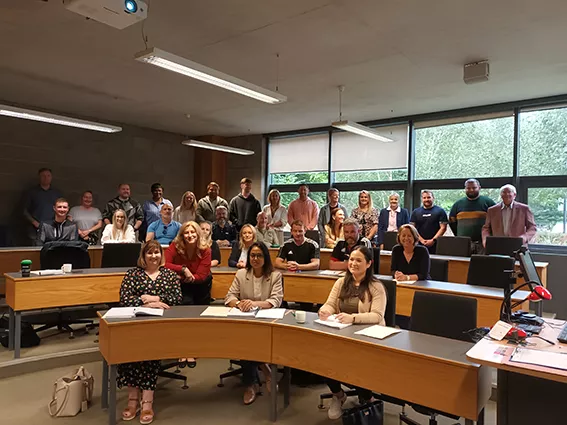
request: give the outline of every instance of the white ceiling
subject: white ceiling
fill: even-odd
[[[277,74],[276,52],[280,54],[278,86],[289,102],[271,106],[134,60],[133,55],[144,48],[140,23],[120,31],[67,11],[59,0],[1,0],[0,5],[0,100],[103,120],[127,123],[190,135],[216,134],[229,136],[275,132],[328,125],[338,114],[337,85],[347,86],[343,98],[343,115],[352,120],[362,121],[567,93],[567,54],[565,49],[567,4],[564,0],[479,0],[473,1],[437,0],[153,0],[145,27],[149,44],[273,90]],[[468,86],[462,82],[462,64],[481,59],[490,59],[491,75],[488,83]]]

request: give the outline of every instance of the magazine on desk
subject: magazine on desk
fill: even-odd
[[[163,316],[164,310],[159,308],[137,307],[114,307],[109,310],[103,315],[103,319],[128,318],[132,318],[136,316]]]

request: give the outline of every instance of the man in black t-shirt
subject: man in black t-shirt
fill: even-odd
[[[315,270],[319,269],[320,259],[319,261],[320,253],[319,245],[314,241],[305,237],[305,228],[302,221],[296,220],[291,225],[291,230],[292,238],[286,241],[282,247],[281,247],[275,262],[275,267],[281,269],[292,271],[300,271]]]
[[[419,234],[419,242],[427,248],[431,254],[435,254],[437,238],[444,235],[446,231],[448,222],[448,218],[445,210],[438,206],[434,205],[434,195],[432,191],[428,190],[423,190],[421,194],[423,206],[414,210],[409,221],[417,230]]]
[[[332,270],[347,270],[348,265],[348,261],[350,254],[355,247],[362,245],[372,249],[370,241],[366,238],[361,236],[359,232],[359,224],[357,220],[350,218],[345,220],[343,224],[344,240],[339,240],[332,252],[329,264],[329,268]]]

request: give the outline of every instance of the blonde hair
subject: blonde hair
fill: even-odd
[[[412,235],[414,239],[414,246],[415,244],[416,246],[419,241],[419,235],[417,230],[413,225],[409,224],[405,224],[401,226],[400,227],[397,234],[397,243],[401,245],[400,238],[401,232],[406,229],[409,230]]]
[[[358,197],[359,200],[358,203],[359,208],[361,208],[360,201],[360,197],[362,194],[366,194],[368,196],[369,200],[368,204],[368,208],[371,209],[373,208],[373,202],[371,194],[366,190],[361,190]]]
[[[242,226],[242,227],[239,234],[239,247],[241,250],[245,247],[242,236],[243,232],[246,228],[251,229],[252,232],[254,237],[252,243],[257,241],[257,238],[256,231],[255,227],[250,224],[246,224]]]
[[[112,230],[111,232],[112,240],[120,240],[118,239],[119,231],[123,232],[122,233],[122,237],[124,238],[127,229],[129,224],[128,223],[128,219],[126,214],[124,210],[120,209],[118,209],[113,213],[112,220]],[[118,213],[122,213],[124,216],[124,223],[122,229],[118,229],[116,223],[116,217]]]
[[[180,203],[180,211],[184,211],[189,210],[193,212],[195,212],[197,208],[197,203],[196,198],[193,192],[189,191],[186,191],[182,196]],[[193,203],[190,205],[187,204],[187,200],[186,199],[189,194],[193,195]]]
[[[201,221],[203,222],[199,223],[199,227],[204,224],[208,225],[211,230],[211,233],[210,231],[207,237],[206,235],[205,237],[204,232],[201,237],[207,247],[207,248],[211,248],[212,244],[212,223],[208,221]]]
[[[269,192],[267,200],[271,207],[271,198],[273,194],[277,194],[278,196],[278,203],[277,207],[279,207],[281,204],[281,195],[278,189],[273,189]]]
[[[164,266],[165,262],[165,258],[163,248],[158,241],[154,239],[147,242],[143,245],[137,262],[138,267],[145,269],[147,268],[147,264],[145,259],[145,255],[149,252],[156,250],[160,252],[161,257],[160,266]]]
[[[180,255],[187,258],[186,243],[184,238],[184,234],[188,227],[192,227],[197,234],[197,243],[196,256],[201,257],[200,252],[208,248],[202,238],[202,233],[199,224],[194,221],[189,221],[182,224],[177,235],[173,241],[175,244],[177,252]]]

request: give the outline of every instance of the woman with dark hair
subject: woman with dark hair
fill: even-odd
[[[144,244],[138,260],[138,267],[128,270],[123,280],[120,290],[120,306],[143,307],[167,309],[171,306],[180,303],[182,296],[178,278],[176,273],[164,267],[165,258],[162,246],[155,239]],[[161,364],[161,360],[152,360],[118,365],[118,387],[128,386],[128,404],[122,413],[123,420],[128,421],[133,420],[141,409],[140,424],[148,424],[152,422],[154,416],[153,407],[154,393]]]
[[[343,224],[345,219],[345,213],[341,208],[337,207],[336,208],[332,208],[330,212],[331,216],[329,223],[325,225],[325,244],[326,248],[334,248],[339,240],[344,238]]]
[[[335,315],[335,319],[341,323],[372,324],[385,325],[384,317],[387,301],[386,291],[381,283],[374,277],[372,268],[373,258],[372,250],[365,246],[357,246],[351,252],[345,277],[336,281],[326,302],[319,311],[319,318],[326,321],[331,315]],[[340,382],[330,379],[326,379],[333,396],[328,412],[329,419],[339,419],[342,415],[342,406],[346,400],[346,396],[343,391]],[[363,401],[370,401],[372,397],[372,391],[361,388],[357,388],[359,396]]]
[[[419,235],[415,227],[409,223],[401,226],[398,232],[397,239],[398,244],[393,247],[391,258],[391,270],[392,274],[397,281],[423,280],[430,279],[430,258],[428,249],[422,245],[418,245],[419,239]]]
[[[249,311],[253,309],[261,309],[276,308],[281,305],[283,298],[282,275],[278,271],[274,271],[268,249],[264,243],[254,242],[248,250],[246,268],[238,270],[231,286],[225,298],[225,305],[238,308],[242,311]],[[244,404],[249,405],[255,401],[258,391],[258,367],[260,367],[265,376],[268,393],[271,387],[271,374],[268,366],[257,362],[247,361],[242,361],[243,380],[246,387],[243,398]]]

